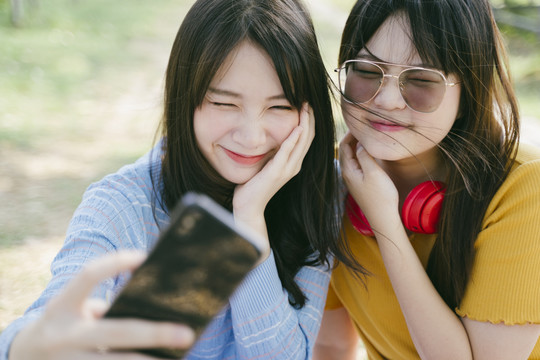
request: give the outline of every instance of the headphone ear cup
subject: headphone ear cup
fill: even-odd
[[[402,208],[402,220],[406,228],[414,232],[428,234],[432,234],[437,232],[437,227],[442,203],[444,199],[445,187],[444,183],[436,181],[426,181],[413,188],[406,198]]]
[[[350,193],[346,197],[345,210],[347,215],[351,223],[356,230],[362,234],[368,236],[375,236],[365,216],[356,202]]]

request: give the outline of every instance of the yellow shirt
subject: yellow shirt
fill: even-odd
[[[540,150],[521,144],[515,166],[488,206],[482,225],[482,229],[475,243],[475,257],[471,276],[463,299],[456,311],[459,316],[467,316],[474,320],[509,324],[540,323]],[[375,238],[366,237],[356,232],[345,215],[344,224],[351,248],[356,258],[373,275],[366,277],[365,285],[341,263],[333,272],[326,308],[333,309],[345,306],[365,346],[370,359],[419,359],[385,269]],[[409,239],[425,269],[436,235],[412,234]],[[529,358],[540,360],[540,338]]]

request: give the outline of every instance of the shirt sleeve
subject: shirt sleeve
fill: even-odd
[[[456,312],[461,316],[466,316],[474,320],[510,324],[540,323],[540,187],[537,182],[540,177],[540,160],[528,162],[516,168],[508,177],[494,197],[487,210],[482,229],[475,243],[475,257],[471,275],[464,298]]]
[[[308,299],[304,307],[298,309],[290,305],[288,294],[283,288],[278,275],[274,256],[272,251],[270,256],[256,268],[248,274],[231,298],[226,313],[217,317],[205,332],[189,355],[188,359],[222,358],[225,353],[232,358],[251,359],[308,359],[312,357],[312,350],[319,329],[330,276],[330,272],[323,267],[306,266],[300,270],[295,279]],[[211,349],[217,349],[221,347],[230,349],[223,350],[220,356],[211,356]],[[226,328],[227,316],[230,316],[229,335]],[[228,346],[226,339],[229,336]]]
[[[143,237],[155,237],[156,228],[141,220],[144,217],[151,219],[150,207],[139,206],[145,196],[143,191],[137,191],[138,185],[125,176],[110,176],[103,180],[90,186],[85,193],[82,201],[76,210],[68,228],[64,244],[51,264],[51,279],[40,296],[26,311],[23,316],[11,323],[0,335],[0,360],[7,360],[10,346],[15,336],[24,328],[41,316],[49,300],[59,294],[70,280],[90,261],[109,252],[115,251],[120,248],[145,249],[149,241]],[[126,274],[115,278],[107,279],[96,288],[92,296],[104,299],[111,299],[127,281]]]

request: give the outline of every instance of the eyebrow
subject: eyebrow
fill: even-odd
[[[359,54],[356,58],[356,59],[365,60],[371,60],[371,61],[385,64],[389,64],[391,65],[394,63],[390,63],[379,58],[374,55],[367,53],[369,54]],[[420,63],[416,63],[418,64],[409,64],[406,66],[413,66],[429,68],[436,68],[434,65],[430,64]]]
[[[242,98],[241,94],[228,90],[209,87],[208,90],[210,92],[218,95],[222,95],[237,98]],[[271,96],[266,99],[268,100],[287,100],[286,96],[282,92],[282,94]]]

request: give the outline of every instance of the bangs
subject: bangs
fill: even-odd
[[[411,8],[405,15],[409,24],[412,34],[412,41],[420,57],[424,63],[429,64],[442,71],[446,74],[453,73],[459,73],[460,63],[457,49],[455,45],[459,32],[450,22],[445,19],[437,12],[430,11],[421,14],[415,13],[421,9],[415,9],[414,13]]]
[[[312,74],[308,70],[309,54],[301,53],[299,51],[302,47],[298,47],[297,40],[293,36],[287,37],[282,37],[279,43],[274,42],[276,35],[271,33],[273,30],[259,31],[262,27],[252,27],[247,37],[264,50],[269,56],[272,61],[285,95],[290,104],[296,108],[300,109],[304,101],[308,100],[309,89],[307,89],[309,78]],[[307,45],[308,41],[306,38],[305,42]]]
[[[343,34],[339,57],[339,65],[348,60],[355,58],[361,49],[370,50],[365,47],[367,43],[386,20],[392,17],[401,18],[400,23],[409,29],[412,43],[419,56],[423,62],[441,70],[445,73],[458,73],[462,62],[457,54],[468,47],[464,43],[469,41],[468,36],[462,28],[467,27],[452,18],[451,9],[444,6],[439,2],[420,2],[404,1],[398,6],[395,1],[379,0],[357,2],[348,19]]]

